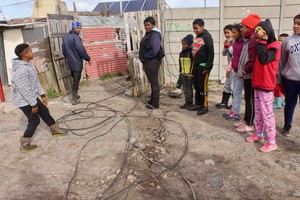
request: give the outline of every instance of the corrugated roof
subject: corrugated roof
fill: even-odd
[[[122,1],[122,8],[123,12],[127,12],[151,10],[156,10],[157,8],[157,1],[155,0],[133,0],[129,1]],[[104,12],[102,13],[108,12],[108,14],[113,15],[121,14],[120,13],[120,2],[101,2],[95,7],[93,11],[96,12]]]

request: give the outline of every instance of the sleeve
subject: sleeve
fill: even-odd
[[[193,71],[194,63],[193,54],[191,51],[189,55],[191,60],[190,73],[188,74],[192,75]]]
[[[229,71],[229,73],[232,69],[232,63],[231,61],[227,67],[227,71]]]
[[[233,50],[232,44],[231,46],[227,48],[225,47],[223,48],[222,53],[223,56],[232,56]]]
[[[214,45],[213,40],[211,36],[210,36],[208,37],[207,38],[207,42],[206,40],[207,48],[206,46],[207,50],[207,60],[206,65],[204,69],[205,70],[209,72],[209,70],[210,72],[213,66],[214,54]]]
[[[182,73],[182,69],[180,57],[180,53],[179,55],[179,73]]]
[[[144,59],[147,60],[151,59],[156,57],[160,49],[161,43],[161,38],[160,33],[156,32],[158,33],[155,33],[151,36],[150,41],[150,47],[147,51],[143,56]]]
[[[25,70],[22,72],[22,76],[19,76],[18,80],[15,83],[19,91],[22,96],[30,106],[35,106],[37,103],[36,96],[34,88],[33,88],[35,84],[34,82],[33,75],[29,73],[31,72],[29,70]]]
[[[253,37],[249,40],[248,51],[248,60],[245,65],[244,70],[244,72],[242,73],[249,74],[253,71],[253,68],[254,66],[257,53],[256,54],[257,43],[255,37]]]
[[[79,55],[86,61],[90,61],[90,58],[86,51],[85,47],[84,47],[81,39],[79,36],[75,38],[75,48]]]
[[[257,54],[259,62],[264,65],[269,63],[275,60],[278,49],[274,48],[269,48],[271,49],[266,50],[267,42],[268,41],[262,40],[258,43],[257,48]]]
[[[281,73],[287,62],[288,58],[288,56],[289,52],[287,50],[286,52],[287,44],[287,39],[283,41],[281,48],[281,53],[279,65],[277,74],[276,75],[276,83],[281,85],[282,83],[282,77]]]

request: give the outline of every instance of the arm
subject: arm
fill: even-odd
[[[250,74],[253,70],[253,68],[255,63],[256,55],[257,55],[256,50],[257,44],[256,39],[257,38],[254,37],[250,38],[248,48],[248,60],[245,65],[243,74]]]
[[[204,42],[208,45],[206,46],[207,50],[207,61],[206,65],[204,69],[204,71],[210,72],[212,68],[213,64],[214,56],[214,45],[213,40],[211,36],[210,36],[206,38],[206,42]]]
[[[84,60],[89,62],[90,60],[90,58],[86,51],[85,47],[83,46],[81,38],[78,36],[79,37],[75,37],[75,46],[76,50],[78,53]]]
[[[261,64],[266,64],[271,62],[275,60],[278,49],[274,48],[271,48],[267,50],[266,51],[267,41],[263,40],[260,40],[257,46],[257,53],[258,59]]]
[[[147,51],[143,56],[144,59],[147,60],[151,59],[156,57],[160,49],[161,42],[161,38],[160,33],[156,32],[154,33],[153,33],[150,39],[150,47]]]
[[[284,40],[281,47],[281,55],[279,64],[278,71],[276,75],[276,80],[277,84],[282,84],[282,80],[281,73],[287,62],[289,53],[290,52],[286,51],[287,45],[287,40]]]

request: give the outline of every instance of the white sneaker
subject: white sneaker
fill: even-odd
[[[180,95],[181,93],[181,89],[177,89],[179,88],[176,89],[172,91],[171,92],[171,93]]]

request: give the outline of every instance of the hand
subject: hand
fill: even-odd
[[[47,108],[48,102],[46,97],[45,97],[42,98],[42,102]]]
[[[201,73],[204,74],[208,74],[208,71],[205,70]]]
[[[34,114],[38,113],[38,106],[34,106],[33,108],[32,106],[32,110],[31,113]]]
[[[226,77],[230,77],[229,76],[231,72],[232,71],[226,71]]]

